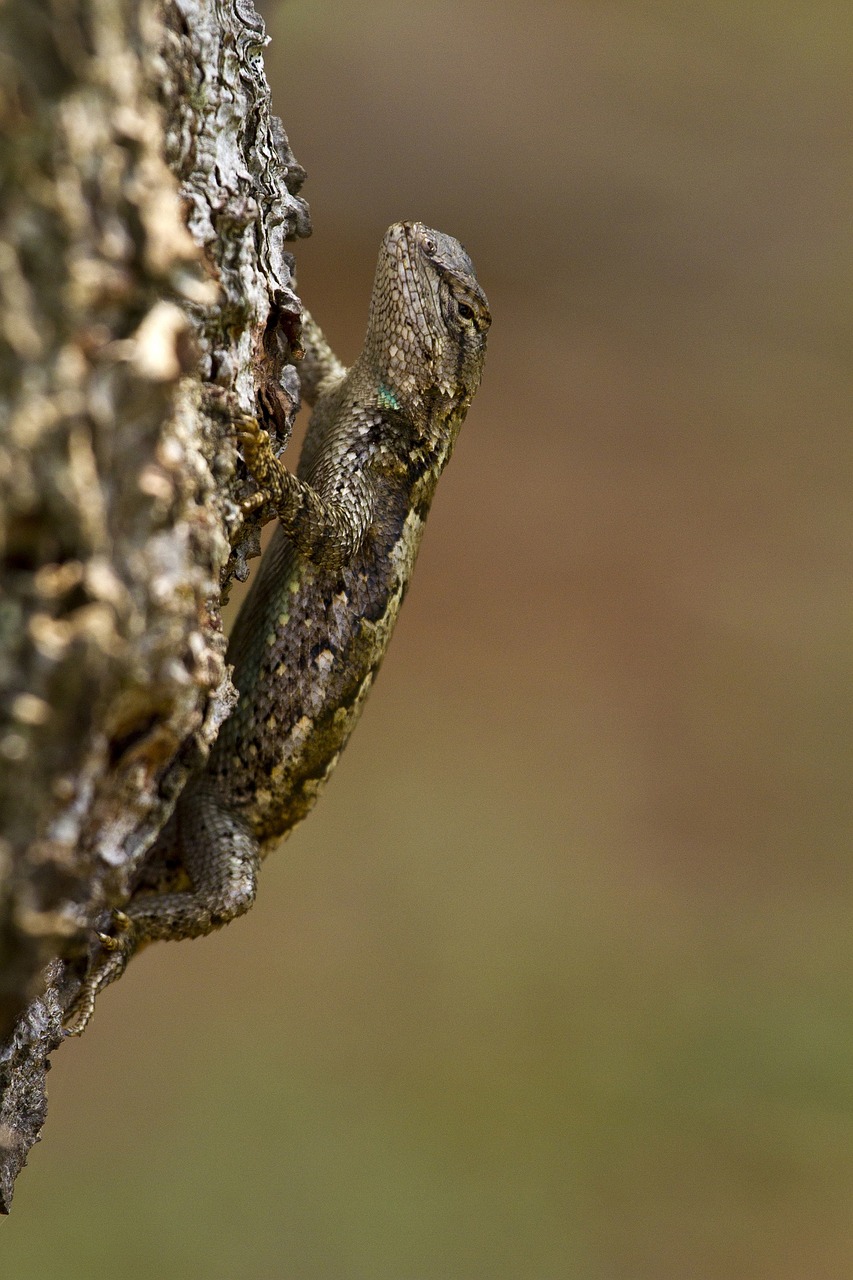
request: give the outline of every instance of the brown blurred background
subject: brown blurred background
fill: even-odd
[[[853,885],[851,879],[850,523],[852,12],[847,3],[530,2],[293,0],[267,6],[273,98],[308,175],[315,239],[297,247],[301,293],[345,359],[359,351],[378,241],[390,221],[414,216],[464,240],[495,314],[485,380],[439,492],[407,609],[363,722],[316,814],[266,866],[257,909],[220,935],[177,948],[153,947],[101,1001],[91,1031],[56,1057],[45,1143],[33,1153],[0,1245],[3,1275],[48,1280],[93,1276],[326,1280],[820,1280],[853,1276]],[[280,1011],[270,1026],[259,1018],[271,988]]]

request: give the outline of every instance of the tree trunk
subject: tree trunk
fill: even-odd
[[[44,1121],[47,1057],[61,1042],[61,1018],[79,986],[94,923],[104,909],[126,901],[133,871],[166,820],[190,770],[202,763],[235,696],[225,667],[220,608],[232,577],[245,578],[248,557],[258,551],[258,528],[241,526],[238,499],[250,490],[229,431],[235,415],[261,413],[283,448],[299,401],[295,367],[300,311],[284,241],[310,232],[307,208],[297,194],[302,178],[279,120],[271,115],[261,52],[267,37],[249,0],[8,0],[0,13],[0,554],[0,1210],[8,1212],[15,1177]]]

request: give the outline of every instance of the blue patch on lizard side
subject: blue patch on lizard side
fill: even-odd
[[[398,411],[400,410],[400,405],[396,395],[392,390],[383,384],[379,384],[377,393],[379,404],[381,408]]]

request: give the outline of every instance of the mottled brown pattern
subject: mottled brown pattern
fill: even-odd
[[[385,651],[411,575],[432,496],[481,376],[490,312],[468,256],[456,240],[413,222],[391,226],[380,251],[364,348],[351,370],[344,369],[311,319],[305,324],[305,398],[316,402],[296,477],[278,461],[258,423],[243,423],[240,431],[246,462],[260,484],[259,501],[275,510],[281,521],[234,629],[228,652],[240,698],[236,710],[222,728],[204,773],[191,780],[144,869],[140,887],[84,986],[72,1030],[81,1030],[91,1014],[97,992],[120,974],[138,944],[156,938],[176,939],[204,934],[248,909],[254,901],[259,860],[309,813],[349,737]]]

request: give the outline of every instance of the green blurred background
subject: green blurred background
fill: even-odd
[[[0,1237],[3,1276],[327,1280],[833,1280],[853,1275],[853,1058],[849,570],[851,277],[853,12],[847,3],[610,3],[293,0],[267,6],[273,98],[308,175],[315,239],[297,247],[301,292],[345,359],[359,351],[377,246],[389,222],[413,216],[460,237],[471,252],[495,314],[485,381],[439,492],[409,602],[362,724],[316,814],[265,867],[256,910],[217,937],[147,951],[102,999],[90,1031],[55,1057],[49,1122]]]

